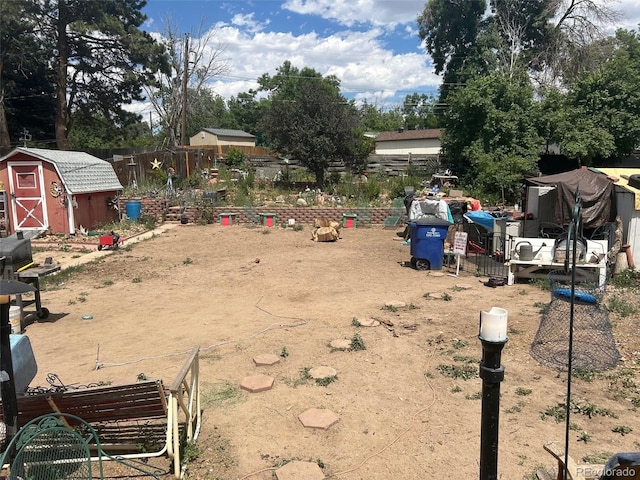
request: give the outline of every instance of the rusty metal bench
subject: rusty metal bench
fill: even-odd
[[[180,451],[181,442],[192,442],[196,440],[199,432],[201,417],[199,386],[199,347],[194,347],[174,380],[167,388],[161,380],[143,381],[135,384],[113,385],[20,397],[18,399],[18,426],[23,425],[36,418],[49,413],[63,413],[77,416],[93,427],[97,433],[103,451],[122,458],[144,458],[166,456],[173,462],[174,477],[182,478]]]

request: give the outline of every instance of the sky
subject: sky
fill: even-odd
[[[342,94],[348,98],[367,102],[385,110],[398,106],[406,95],[414,93],[436,94],[441,79],[434,73],[432,62],[418,36],[417,19],[427,0],[149,0],[143,11],[148,18],[143,28],[151,33],[161,34],[167,30],[167,21],[179,32],[197,36],[198,32],[213,30],[229,70],[211,85],[215,94],[228,98],[257,87],[256,79],[265,73],[273,75],[287,59],[297,68],[310,67],[325,76],[331,74],[340,79]],[[624,13],[620,25],[610,26],[613,32],[617,26],[635,30],[640,22],[640,0],[607,0]]]

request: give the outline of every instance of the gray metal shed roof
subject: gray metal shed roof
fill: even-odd
[[[1,161],[10,160],[11,157],[20,152],[53,164],[67,191],[72,194],[76,194],[120,190],[124,188],[121,184],[111,164],[105,161],[84,152],[43,149],[34,148],[18,147],[0,160]]]
[[[207,128],[203,128],[202,130],[217,136],[238,137],[255,138],[255,136],[241,130],[229,129]]]

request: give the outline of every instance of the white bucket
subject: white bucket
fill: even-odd
[[[11,334],[18,334],[22,333],[21,318],[21,311],[19,306],[10,306],[9,313],[9,321],[11,328]]]

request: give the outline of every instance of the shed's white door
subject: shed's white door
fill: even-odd
[[[10,185],[11,203],[14,230],[39,230],[44,229],[48,226],[48,222],[43,185],[43,170],[41,162],[9,162],[8,169]]]

